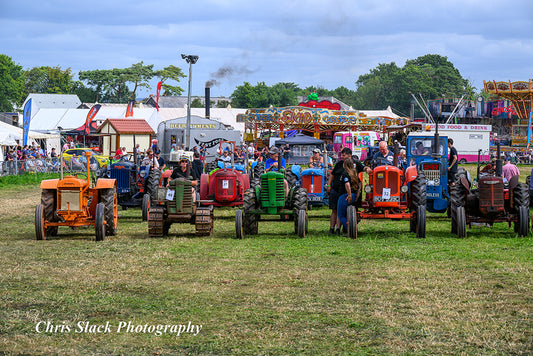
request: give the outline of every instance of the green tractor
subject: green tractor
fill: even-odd
[[[210,236],[213,232],[213,206],[203,207],[198,205],[199,198],[196,203],[193,201],[192,182],[180,177],[169,182],[168,188],[164,187],[157,188],[157,195],[150,208],[148,218],[149,237],[160,237],[168,235],[169,230],[172,223],[188,223],[195,226],[197,236]]]
[[[295,233],[300,237],[304,237],[308,230],[307,202],[307,191],[299,187],[291,187],[287,195],[285,193],[284,173],[272,171],[261,175],[259,181],[260,185],[255,185],[245,191],[244,195],[243,210],[237,210],[235,219],[236,231],[236,237],[241,239],[246,235],[254,235],[258,234],[258,223],[262,215],[279,215],[282,221],[290,220],[294,220]]]

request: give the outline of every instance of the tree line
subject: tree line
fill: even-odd
[[[361,76],[354,83],[354,90],[342,86],[332,90],[317,86],[301,88],[295,83],[279,83],[269,86],[262,82],[252,85],[248,81],[237,87],[231,95],[231,106],[241,108],[256,108],[274,106],[289,106],[298,104],[297,96],[306,96],[314,92],[319,96],[332,96],[357,109],[375,110],[391,106],[401,115],[408,117],[412,100],[409,92],[419,93],[427,100],[449,97],[459,97],[464,93],[469,100],[475,97],[475,88],[460,73],[446,57],[435,54],[428,54],[406,62],[401,68],[393,62],[380,64]],[[15,107],[20,107],[27,95],[31,93],[77,94],[82,102],[124,103],[136,99],[138,88],[150,89],[149,81],[156,77],[162,82],[162,95],[181,96],[184,91],[179,85],[180,80],[186,77],[182,70],[174,65],[170,65],[161,69],[154,69],[154,65],[140,62],[126,68],[80,71],[76,81],[70,68],[64,69],[46,66],[24,69],[8,56],[0,53],[0,112],[13,111]],[[191,104],[192,108],[203,106],[197,97]],[[229,102],[221,102],[216,106],[225,107]]]

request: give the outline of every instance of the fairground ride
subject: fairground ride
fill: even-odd
[[[518,121],[517,124],[512,124],[512,146],[529,146],[531,139],[531,130],[533,111],[532,113],[533,91],[533,84],[531,79],[528,81],[517,81],[513,82],[509,81],[484,81],[484,88],[485,92],[499,96],[512,102],[515,112],[518,117]]]

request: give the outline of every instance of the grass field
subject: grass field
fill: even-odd
[[[119,233],[99,243],[94,242],[94,230],[60,228],[58,237],[44,241],[35,241],[33,214],[40,197],[38,185],[8,186],[0,191],[0,352],[7,354],[243,354],[285,355],[290,354],[533,354],[533,238],[520,238],[505,224],[468,229],[468,238],[458,239],[450,234],[450,222],[444,215],[429,214],[426,239],[415,239],[406,221],[361,221],[358,240],[327,235],[329,209],[310,210],[309,234],[304,240],[294,237],[292,223],[260,221],[258,237],[234,240],[234,209],[215,210],[215,234],[209,238],[195,238],[193,225],[172,225],[169,238],[147,239],[147,223],[140,222],[140,209],[120,210]],[[87,332],[77,332],[80,326],[109,324],[109,332]],[[155,331],[158,325],[184,325],[178,337],[179,326],[157,336]],[[129,322],[133,325],[133,333],[117,327]],[[57,331],[46,333],[46,321]]]

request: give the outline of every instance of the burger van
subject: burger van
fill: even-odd
[[[486,162],[490,161],[490,140],[492,125],[462,124],[439,124],[438,134],[453,139],[453,146],[457,149],[459,163],[477,162],[479,149],[481,154],[480,160]],[[424,124],[421,131],[413,132],[409,133],[409,136],[425,136],[435,133],[435,124]]]

